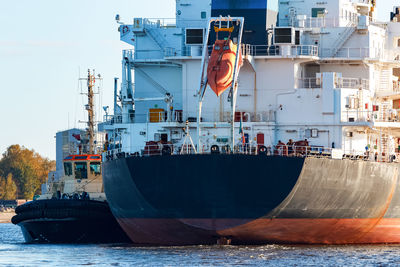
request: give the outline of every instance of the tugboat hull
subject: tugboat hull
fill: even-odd
[[[17,207],[16,211],[17,215],[12,218],[12,222],[21,227],[26,243],[114,243],[129,242],[129,240],[112,215],[107,204],[108,203],[90,200],[65,200],[52,199],[48,200],[36,200]]]
[[[135,243],[162,245],[214,244],[223,239],[228,239],[233,244],[265,244],[269,243],[322,244],[400,243],[400,218],[399,165],[361,161],[314,158],[276,157],[241,155],[188,155],[182,156],[121,158],[104,163],[104,171],[103,176],[107,198],[113,213],[124,230]]]

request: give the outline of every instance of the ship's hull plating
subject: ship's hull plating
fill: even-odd
[[[235,244],[293,243],[316,244],[387,243],[400,243],[400,199],[398,186],[399,172],[397,164],[315,158],[273,157],[242,155],[190,155],[188,156],[133,157],[114,160],[104,163],[104,177],[105,189],[111,209],[120,224],[132,241],[137,243],[165,245],[214,244],[222,237],[230,239]]]

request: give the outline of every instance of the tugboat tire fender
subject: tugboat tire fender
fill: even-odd
[[[102,208],[98,207],[94,209],[86,207],[77,207],[71,208],[73,207],[65,208],[61,207],[55,208],[49,208],[45,209],[36,207],[30,210],[25,211],[16,215],[12,219],[12,223],[17,224],[25,220],[36,219],[54,219],[77,218],[83,218],[101,220],[106,220],[110,218],[110,211]]]

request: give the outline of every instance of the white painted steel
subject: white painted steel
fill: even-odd
[[[237,103],[228,103],[228,92],[218,98],[206,89],[207,75],[198,76],[199,72],[205,73],[206,59],[192,53],[195,49],[185,44],[184,28],[204,28],[203,56],[213,49],[208,45],[209,22],[211,11],[209,1],[182,0],[177,8],[177,20],[151,19],[139,19],[140,27],[135,29],[133,25],[127,25],[129,31],[121,36],[121,40],[135,46],[135,50],[123,52],[123,59],[128,62],[123,69],[121,93],[117,99],[125,99],[129,94],[127,89],[132,88],[134,95],[132,100],[149,99],[149,101],[121,102],[123,109],[121,114],[107,115],[103,127],[124,152],[132,153],[144,148],[145,142],[154,140],[154,136],[161,133],[168,134],[169,140],[179,147],[183,141],[183,122],[190,120],[190,130],[199,152],[208,152],[212,145],[224,146],[229,143],[232,149],[241,143],[239,132],[239,122],[234,122],[234,111],[242,112],[244,120],[242,126],[248,137],[249,145],[257,146],[257,134],[264,134],[264,145],[272,147],[280,141],[308,139],[311,145],[335,148],[346,154],[365,151],[395,156],[400,136],[399,107],[396,101],[400,99],[400,45],[400,22],[381,23],[376,21],[375,14],[370,12],[367,0],[334,0],[325,2],[326,13],[316,18],[312,17],[312,8],[321,8],[314,0],[292,1],[290,7],[283,0],[279,1],[280,26],[289,26],[290,22],[299,33],[299,44],[286,47],[288,55],[282,55],[282,46],[275,46],[269,41],[261,45],[242,44],[244,64],[238,76]],[[142,68],[158,82],[169,89],[174,100],[170,107],[162,100],[156,87],[145,80],[137,71],[128,83],[128,69],[134,65]],[[172,113],[166,122],[163,111],[158,113],[159,123],[149,122],[149,109],[157,107]],[[207,15],[205,19],[197,19],[202,11]],[[313,137],[308,136],[311,131],[318,133]],[[145,27],[152,30],[146,34]]]

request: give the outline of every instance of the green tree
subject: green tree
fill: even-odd
[[[34,151],[18,145],[12,145],[3,153],[3,157],[0,161],[0,175],[12,174],[11,179],[15,184],[17,189],[16,194],[18,198],[32,199],[35,194],[40,194],[40,186],[46,181],[47,173],[55,169],[55,161],[50,161],[49,159],[41,157],[39,154]],[[10,182],[9,186],[12,187],[12,183]],[[6,185],[7,181],[5,181]]]
[[[14,181],[13,182],[12,174],[10,173],[5,180],[5,191],[3,199],[6,200],[12,200],[16,199],[17,186],[16,185]]]
[[[4,177],[0,176],[0,199],[4,199],[5,194],[6,190],[6,183]]]

